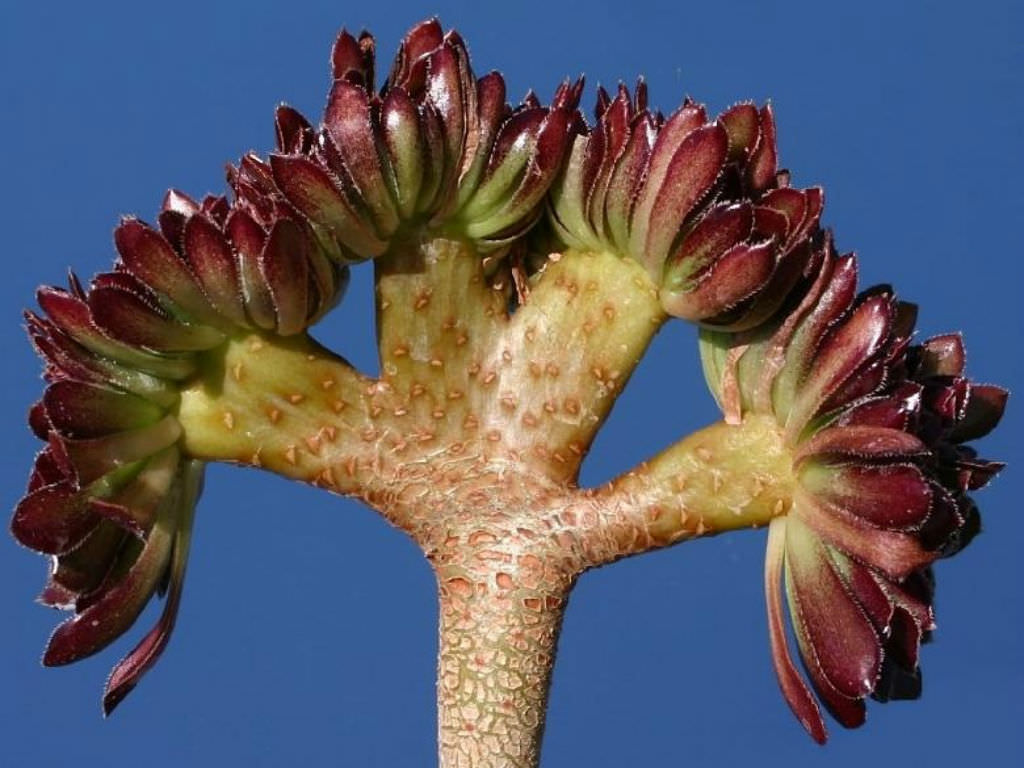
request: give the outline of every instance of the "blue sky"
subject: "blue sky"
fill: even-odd
[[[152,218],[168,185],[198,194],[223,188],[223,164],[250,148],[265,152],[272,145],[272,108],[284,100],[316,118],[328,86],[327,56],[339,27],[374,31],[385,67],[402,31],[434,12],[467,37],[477,71],[502,68],[515,95],[531,87],[548,96],[562,77],[584,72],[590,85],[647,75],[654,104],[670,110],[688,93],[717,112],[738,99],[774,100],[782,161],[800,185],[826,186],[826,218],[842,248],[861,254],[863,283],[893,282],[903,297],[920,303],[922,332],[965,331],[972,376],[1021,390],[1021,216],[1024,169],[1024,7],[1015,2],[929,3],[589,2],[585,8],[524,0],[509,4],[270,2],[242,3],[20,3],[0,17],[5,278],[0,284],[0,353],[5,361],[0,422],[5,441],[0,493],[5,508],[17,502],[37,443],[24,425],[24,412],[42,388],[19,318],[38,284],[60,282],[69,265],[85,275],[108,267],[112,229],[122,211]],[[37,662],[57,615],[33,603],[46,563],[5,538],[0,547],[0,762],[44,768],[89,765],[207,766],[428,766],[434,762],[435,604],[430,571],[415,547],[365,508],[252,471],[213,467],[200,508],[184,603],[173,643],[156,669],[108,722],[100,718],[99,697],[105,675],[132,640],[67,669],[43,670]],[[1020,489],[1021,411],[1013,401],[1001,429],[982,444],[984,454],[1011,462],[1011,468],[980,496],[985,532],[960,557],[939,564],[938,633],[923,655],[925,697],[917,702],[869,706],[868,725],[850,733],[832,725],[830,745],[819,749],[804,735],[779,694],[770,665],[762,593],[763,532],[731,535],[629,560],[582,577],[562,632],[543,766],[780,765],[955,764],[1012,765],[1024,759],[1018,709],[1024,674]],[[700,376],[692,330],[677,322],[660,335],[588,459],[582,480],[598,483],[717,416]],[[366,368],[374,365],[369,269],[357,270],[348,299],[322,326],[318,336]]]

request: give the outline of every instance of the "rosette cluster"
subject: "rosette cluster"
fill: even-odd
[[[576,134],[565,171],[552,189],[550,208],[553,227],[564,242],[574,248],[615,253],[631,257],[643,264],[660,290],[661,303],[668,314],[707,326],[733,330],[749,329],[771,317],[800,278],[811,255],[823,205],[821,188],[791,189],[787,172],[778,170],[774,115],[770,106],[736,105],[711,122],[704,107],[687,99],[669,118],[648,108],[646,86],[641,80],[632,94],[621,84],[615,97],[599,89],[595,125]]]
[[[292,205],[301,212],[343,261],[358,261],[382,255],[395,238],[417,238],[423,233],[472,239],[486,252],[515,240],[533,225],[541,211],[543,198],[562,166],[583,83],[562,83],[549,107],[542,106],[531,92],[515,109],[507,103],[505,80],[495,71],[478,78],[474,75],[465,44],[455,31],[444,32],[436,19],[414,27],[403,39],[391,70],[379,93],[374,86],[375,42],[365,31],[358,39],[344,31],[337,40],[332,55],[333,82],[321,127],[316,130],[296,111],[284,106],[278,112],[279,152],[269,159],[274,180]]]
[[[202,465],[183,456],[178,446],[182,430],[175,416],[180,386],[203,365],[203,355],[221,346],[232,335],[249,330],[287,336],[301,332],[336,302],[346,282],[347,270],[328,259],[313,230],[273,186],[267,165],[249,156],[229,175],[237,197],[232,205],[222,196],[197,202],[176,191],[167,194],[157,230],[136,219],[124,219],[113,235],[120,258],[113,271],[97,275],[86,289],[73,275],[67,289],[46,286],[37,293],[42,314],[27,313],[28,332],[45,363],[46,392],[30,413],[31,428],[46,445],[37,456],[26,494],[15,510],[11,531],[22,544],[52,557],[52,569],[40,602],[75,614],[60,625],[50,639],[43,659],[46,665],[66,664],[100,651],[130,627],[153,595],[169,590],[164,612],[155,629],[114,669],[103,701],[107,712],[121,700],[162,652],[174,623],[181,592],[192,515],[202,478]]]
[[[829,251],[805,294],[779,320],[750,334],[703,333],[701,342],[706,378],[729,420],[773,419],[792,458],[794,493],[789,513],[771,522],[766,567],[766,590],[773,661],[787,702],[814,738],[823,743],[826,732],[818,706],[790,659],[783,614],[782,583],[803,664],[821,701],[842,725],[853,728],[865,721],[865,696],[881,700],[916,697],[920,691],[918,648],[934,627],[930,564],[963,548],[979,528],[978,511],[967,493],[982,487],[1003,465],[981,459],[964,443],[989,433],[1001,417],[1008,393],[999,387],[976,384],[964,377],[964,351],[959,335],[945,335],[911,345],[916,310],[883,285],[858,294],[855,256],[836,257]]]

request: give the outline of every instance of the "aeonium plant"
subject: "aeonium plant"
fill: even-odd
[[[249,154],[229,170],[230,195],[196,199],[172,190],[153,224],[127,217],[114,231],[118,263],[89,282],[42,288],[27,323],[48,383],[28,422],[43,444],[11,526],[16,539],[51,559],[41,602],[70,612],[47,643],[43,663],[59,666],[99,652],[129,629],[153,596],[165,598],[161,619],[115,667],[103,696],[108,714],[136,686],[167,646],[182,594],[192,522],[206,463],[222,461],[258,467],[365,502],[419,544],[436,574],[440,601],[439,748],[441,766],[536,766],[560,623],[574,582],[587,569],[691,539],[743,528],[768,527],[766,582],[768,643],[785,699],[814,739],[826,740],[822,707],[847,728],[863,723],[866,701],[918,696],[920,647],[934,629],[933,565],[967,545],[980,523],[971,495],[1001,468],[966,445],[998,424],[1007,392],[967,380],[960,336],[914,338],[915,309],[886,286],[858,291],[856,258],[839,254],[820,224],[824,197],[820,188],[797,189],[779,166],[772,109],[741,103],[716,117],[689,100],[667,116],[649,107],[646,86],[599,93],[592,123],[579,112],[582,82],[564,82],[546,105],[532,93],[512,106],[500,74],[475,75],[463,39],[430,20],[408,32],[384,81],[377,86],[374,38],[341,33],[331,55],[333,81],[322,122],[315,126],[290,107],[276,110],[277,150],[265,158]],[[599,488],[576,484],[583,458],[654,336],[672,317],[698,324],[705,375],[724,416]],[[342,299],[351,266],[373,261],[380,375],[368,376],[313,340],[309,329]]]

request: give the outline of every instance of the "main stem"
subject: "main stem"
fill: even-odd
[[[463,540],[471,551],[436,567],[440,600],[440,622],[437,690],[438,704],[438,741],[441,768],[527,768],[538,764],[555,649],[567,597],[573,576],[524,551],[506,558],[485,542],[491,536],[478,530]]]
[[[449,588],[441,590],[440,652],[438,666],[438,739],[440,768],[512,768],[538,765],[556,643],[562,620],[564,595],[554,594],[525,599],[537,602],[533,611],[515,603],[518,598],[504,598],[493,595],[461,594]]]

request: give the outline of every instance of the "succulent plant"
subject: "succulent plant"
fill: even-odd
[[[252,465],[364,501],[419,544],[437,576],[441,609],[438,691],[440,756],[444,766],[536,766],[556,641],[566,601],[577,577],[587,569],[688,539],[748,527],[768,526],[767,590],[772,654],[786,700],[816,740],[826,738],[820,710],[789,656],[781,589],[784,577],[793,630],[813,688],[841,725],[863,722],[865,700],[917,696],[919,645],[933,629],[931,565],[965,546],[979,525],[970,496],[1001,468],[964,445],[997,425],[1007,392],[964,378],[962,342],[953,334],[912,345],[914,309],[883,287],[856,294],[856,260],[836,255],[830,233],[821,229],[822,190],[794,188],[778,164],[773,109],[742,103],[712,120],[689,99],[667,118],[647,107],[647,86],[598,93],[594,126],[577,111],[583,81],[562,83],[546,107],[532,93],[512,108],[499,73],[475,77],[463,39],[431,19],[407,33],[383,86],[375,89],[375,40],[342,32],[331,54],[333,83],[319,128],[285,105],[276,111],[277,150],[266,159],[250,154],[228,170],[231,198],[168,192],[156,228],[130,217],[116,228],[117,266],[84,286],[72,275],[67,289],[43,288],[26,324],[45,366],[46,391],[28,419],[43,444],[11,526],[16,539],[52,559],[42,602],[74,613],[51,636],[43,663],[63,665],[99,651],[130,628],[152,596],[167,596],[163,616],[111,675],[103,702],[109,713],[165,649],[180,600],[192,521],[206,462]],[[581,462],[652,338],[671,316],[699,324],[705,374],[725,416],[600,488],[577,487]],[[380,376],[366,376],[312,339],[309,329],[342,299],[350,266],[364,260],[374,266]]]

